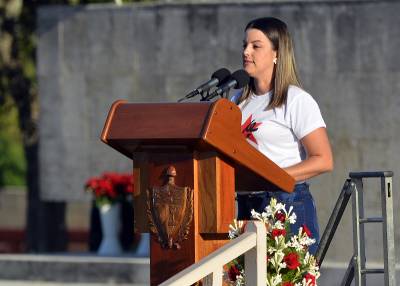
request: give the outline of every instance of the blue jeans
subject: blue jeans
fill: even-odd
[[[319,236],[319,229],[315,204],[312,196],[309,190],[309,185],[306,183],[296,184],[294,191],[291,194],[283,191],[267,191],[262,193],[241,195],[240,193],[237,193],[238,210],[238,220],[247,220],[251,219],[251,210],[253,209],[258,212],[261,213],[269,203],[271,198],[276,198],[278,202],[285,204],[288,211],[291,205],[297,217],[296,223],[291,226],[291,232],[295,234],[297,233],[299,228],[304,224],[310,229],[313,238],[316,239],[316,243],[310,246],[309,251],[311,254],[315,254],[318,248]]]

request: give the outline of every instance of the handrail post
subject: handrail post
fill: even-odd
[[[355,286],[366,286],[366,281],[365,276],[361,270],[365,268],[365,246],[364,225],[360,225],[360,218],[364,218],[363,199],[363,181],[359,178],[352,178],[352,183],[355,184],[355,190],[353,194],[352,206],[353,212],[353,245],[355,253],[354,260],[354,270]]]
[[[245,281],[246,285],[265,285],[265,282],[267,270],[266,247],[266,229],[264,223],[257,221],[253,221],[247,226],[250,231],[254,229],[257,235],[256,242],[256,246],[252,249],[245,253],[245,273],[246,277]]]
[[[383,220],[384,258],[384,265],[385,273],[384,275],[385,285],[390,286],[396,285],[395,279],[396,281],[395,256],[394,232],[393,211],[393,199],[392,180],[392,176],[381,177],[381,192],[382,214]]]

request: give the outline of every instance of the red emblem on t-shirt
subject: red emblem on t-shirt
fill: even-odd
[[[259,122],[255,122],[255,120],[252,120],[252,115],[250,115],[248,119],[242,124],[241,129],[242,133],[245,137],[245,138],[250,140],[254,142],[254,143],[258,145],[257,141],[252,133],[258,130],[258,126],[259,126],[263,123]]]

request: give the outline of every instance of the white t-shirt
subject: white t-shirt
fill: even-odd
[[[263,95],[250,94],[249,98],[238,105],[242,112],[242,133],[247,138],[248,142],[256,148],[267,157],[282,168],[294,165],[305,159],[306,155],[300,141],[302,138],[319,127],[326,127],[318,105],[311,95],[300,88],[296,86],[291,85],[288,90],[287,103],[278,108],[265,110],[270,100],[272,93],[271,91]],[[241,91],[233,96],[231,100],[236,102],[241,93]]]

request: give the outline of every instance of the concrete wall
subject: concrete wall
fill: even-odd
[[[40,123],[41,196],[46,200],[67,201],[88,199],[83,192],[83,184],[89,176],[100,174],[103,170],[129,170],[131,165],[129,160],[99,141],[99,136],[110,105],[115,99],[126,99],[132,102],[173,102],[209,77],[212,72],[221,67],[235,70],[241,67],[241,50],[244,26],[252,18],[269,15],[279,17],[287,23],[293,35],[297,60],[304,86],[318,101],[327,124],[335,159],[335,171],[312,180],[312,191],[317,203],[321,230],[323,230],[349,171],[364,170],[392,170],[398,175],[400,171],[399,133],[400,119],[400,59],[398,55],[400,44],[400,3],[395,1],[327,2],[268,3],[203,4],[115,6],[63,7],[42,8],[38,14],[39,34],[38,65],[41,116]],[[348,210],[326,259],[330,261],[347,262],[352,252],[351,212]],[[375,262],[381,261],[381,226],[366,226],[367,233],[368,257]],[[379,214],[379,183],[372,181],[366,181],[366,200],[367,214]],[[394,180],[395,210],[399,208],[397,188],[400,182],[395,175]],[[398,238],[400,238],[398,212],[395,217]]]

